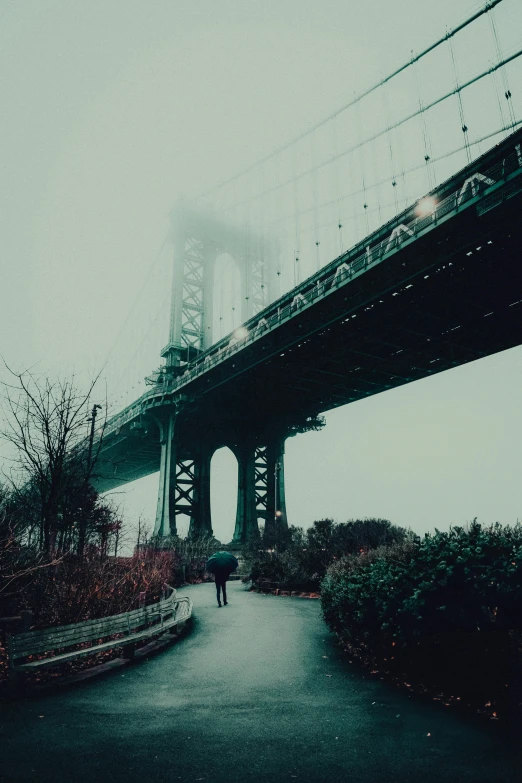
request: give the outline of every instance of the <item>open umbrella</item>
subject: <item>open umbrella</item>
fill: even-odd
[[[236,570],[238,566],[238,561],[230,552],[224,551],[218,551],[209,558],[206,564],[206,571],[216,574],[216,572],[228,572],[229,574]]]

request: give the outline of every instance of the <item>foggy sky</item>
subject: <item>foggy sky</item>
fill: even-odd
[[[168,215],[180,195],[191,196],[241,169],[344,104],[355,93],[382,76],[483,4],[448,0],[377,0],[369,4],[338,0],[264,0],[165,1],[157,0],[26,1],[14,4],[0,0],[1,212],[0,353],[19,368],[33,365],[50,374],[76,374],[83,380],[101,369],[119,333],[118,351],[130,350],[121,327],[168,230]],[[471,520],[513,522],[522,515],[520,491],[522,348],[518,348],[328,413],[325,431],[294,437],[287,442],[286,467],[289,522],[305,526],[326,515],[341,521],[354,517],[382,516],[421,532]],[[215,457],[212,483],[214,528],[217,537],[228,541],[234,529],[235,469],[231,455],[221,452]],[[140,513],[153,521],[158,477],[150,476],[117,497],[132,524]],[[516,1],[504,0],[498,12],[509,45],[521,34]],[[108,389],[113,399],[123,390]],[[151,355],[151,370],[160,361]]]

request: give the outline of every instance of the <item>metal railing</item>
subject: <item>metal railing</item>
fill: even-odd
[[[170,595],[153,604],[119,614],[72,624],[8,634],[7,638],[9,661],[11,669],[28,670],[50,665],[57,659],[66,659],[95,653],[101,649],[107,649],[113,647],[125,647],[135,642],[161,633],[165,630],[183,623],[192,616],[192,601],[187,597],[177,597],[175,589],[169,586]],[[93,642],[92,646],[24,664],[17,665],[16,660],[78,646]],[[119,637],[102,643],[99,640],[115,636]]]

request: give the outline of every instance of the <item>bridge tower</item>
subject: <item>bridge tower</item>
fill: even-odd
[[[284,485],[284,441],[287,434],[284,427],[261,437],[252,433],[181,432],[180,422],[191,402],[184,401],[173,406],[169,412],[156,420],[160,432],[161,454],[159,485],[154,535],[164,537],[177,534],[176,516],[183,513],[190,517],[189,535],[212,534],[210,507],[210,464],[213,453],[222,446],[229,446],[238,462],[238,489],[236,522],[232,544],[240,545],[259,536],[258,519],[265,520],[265,538],[268,544],[274,543],[287,527]],[[239,268],[241,296],[241,323],[246,321],[275,299],[277,244],[261,233],[220,220],[212,212],[196,211],[181,204],[173,211],[170,238],[173,251],[173,266],[169,339],[161,353],[165,366],[159,380],[163,382],[184,372],[188,364],[212,345],[213,301],[216,260],[223,253],[230,255]]]
[[[161,353],[169,369],[189,362],[214,343],[212,332],[215,265],[217,257],[225,253],[233,258],[240,272],[241,286],[241,322],[244,322],[267,306],[275,297],[275,259],[277,251],[275,243],[261,233],[257,233],[248,226],[242,227],[219,220],[212,212],[194,211],[181,204],[172,214],[170,238],[173,250],[173,268],[169,341]]]

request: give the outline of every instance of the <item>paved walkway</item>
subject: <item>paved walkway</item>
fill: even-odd
[[[424,703],[374,679],[367,679],[334,649],[333,640],[321,620],[319,601],[248,594],[238,582],[229,585],[230,605],[217,609],[212,585],[201,585],[179,591],[192,596],[197,614],[194,627],[187,637],[146,661],[60,692],[0,706],[0,780],[4,783],[26,782],[155,783],[200,781],[204,783],[251,783],[365,781],[369,783],[471,781],[475,783],[508,783],[520,780],[520,772],[493,726],[464,719],[438,706]]]

